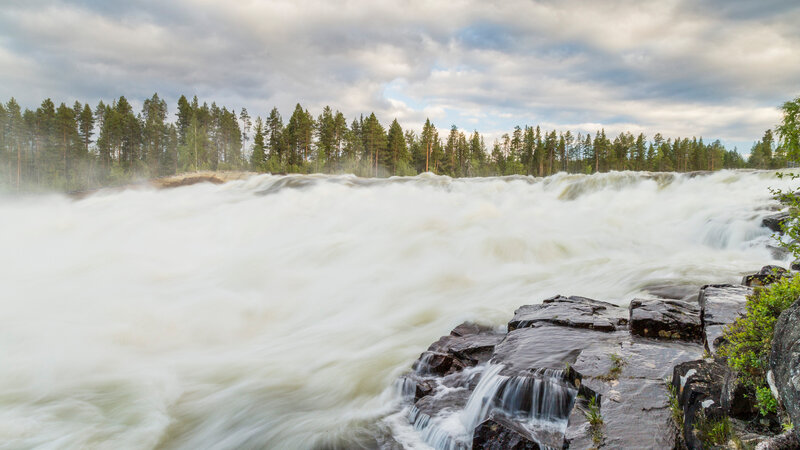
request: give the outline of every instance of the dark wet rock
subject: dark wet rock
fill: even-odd
[[[676,434],[667,401],[667,389],[663,380],[641,379],[623,379],[615,383],[608,383],[609,387],[602,397],[601,408],[604,424],[604,447],[612,449],[635,448],[668,449],[674,447]]]
[[[415,403],[415,406],[419,413],[425,414],[432,417],[450,411],[458,411],[464,408],[469,398],[470,392],[468,389],[452,389],[446,390],[439,394],[426,396]]]
[[[509,375],[516,375],[526,372],[532,368],[553,369],[564,369],[567,364],[573,364],[581,353],[591,345],[604,342],[611,343],[617,342],[618,338],[614,333],[606,333],[583,329],[579,329],[547,325],[531,328],[522,328],[509,332],[505,339],[496,346],[491,362],[505,365],[504,374]]]
[[[742,284],[746,286],[764,286],[778,281],[782,278],[788,275],[788,271],[780,266],[769,265],[761,268],[759,272],[755,274],[746,275],[743,277]]]
[[[704,343],[713,356],[721,343],[724,327],[732,322],[744,312],[748,295],[752,294],[754,288],[738,285],[707,285],[702,288],[698,299],[701,309],[701,314],[703,325]]]
[[[630,317],[630,327],[631,333],[645,337],[668,339],[677,339],[691,341],[702,341],[702,329],[699,306],[676,300],[655,300],[633,299],[629,305]]]
[[[433,393],[436,387],[435,381],[431,380],[421,380],[415,384],[415,400],[418,400],[424,397]]]
[[[616,339],[612,341],[598,341],[588,344],[575,361],[573,367],[586,377],[603,378],[631,378],[640,379],[663,380],[671,374],[674,366],[681,363],[702,358],[703,348],[700,344],[684,342],[666,341],[660,341],[632,336],[627,333],[619,333]],[[616,377],[609,377],[612,368],[616,364],[612,359],[612,355],[621,361],[621,369]]]
[[[591,329],[601,331],[614,331],[624,327],[627,323],[627,315],[624,309],[614,304],[576,296],[567,297],[557,296],[544,300],[541,304],[523,306],[515,311],[514,317],[508,324],[509,331],[548,323],[567,327]]]
[[[494,348],[505,336],[501,334],[473,334],[475,335],[455,336],[445,336],[430,346],[428,351],[438,353],[447,353],[457,360],[460,364],[466,367],[475,365],[489,360],[492,354]]]
[[[738,375],[735,371],[728,370],[725,375],[720,395],[720,400],[721,406],[726,414],[731,417],[744,420],[750,420],[756,417],[757,411],[755,407],[754,400],[755,396],[753,391],[740,382]]]
[[[720,399],[722,388],[728,369],[723,363],[711,360],[698,360],[680,364],[674,367],[672,382],[673,387],[677,393],[678,401],[683,411],[684,421],[682,432],[685,443],[689,449],[700,449],[704,448],[697,431],[697,425],[700,420],[719,420],[724,414]]]
[[[530,431],[516,422],[502,415],[495,415],[482,422],[474,429],[472,447],[475,450],[537,450],[541,448],[536,439]]]
[[[770,215],[766,217],[762,220],[762,226],[766,227],[775,232],[782,234],[782,225],[788,221],[791,217],[789,212],[781,212],[776,214]]]
[[[796,259],[791,263],[790,268],[791,270],[796,271],[800,271],[800,259]]]
[[[770,358],[770,367],[774,384],[779,394],[780,399],[794,426],[794,431],[800,438],[800,299],[781,314],[776,324]]]
[[[584,449],[592,448],[596,447],[592,433],[592,429],[587,417],[587,413],[585,408],[579,407],[574,408],[568,420],[568,425],[565,434],[565,441],[567,448]]]
[[[454,328],[451,332],[451,336],[455,336],[460,337],[472,335],[493,334],[498,334],[494,328],[478,324],[471,322],[464,322]]]
[[[419,374],[443,376],[458,371],[463,370],[466,366],[463,362],[459,361],[454,355],[448,353],[425,351],[420,357],[413,367],[414,371]]]
[[[422,354],[414,366],[414,370],[418,373],[436,375],[446,375],[488,361],[492,355],[494,346],[504,338],[504,334],[496,333],[488,328],[470,324],[462,324],[455,328],[450,335],[444,336],[430,346],[427,351]]]

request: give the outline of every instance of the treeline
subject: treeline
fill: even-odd
[[[136,112],[125,97],[93,107],[76,101],[71,107],[45,99],[36,110],[23,109],[13,98],[0,106],[0,185],[24,190],[47,189],[78,190],[195,170],[248,170],[277,173],[351,173],[362,176],[414,175],[425,171],[457,177],[523,174],[543,177],[557,172],[588,173],[616,170],[689,171],[747,167],[764,168],[784,167],[786,161],[769,130],[754,146],[747,162],[734,150],[727,150],[718,140],[706,145],[702,138],[665,138],[659,133],[650,140],[642,134],[623,133],[611,138],[602,129],[593,134],[550,131],[531,126],[517,127],[488,145],[478,131],[466,133],[455,126],[440,132],[428,119],[420,131],[404,130],[395,119],[386,129],[374,114],[348,121],[342,113],[326,107],[316,117],[298,104],[286,122],[276,107],[264,118],[252,118],[244,108],[239,111],[180,97],[174,120],[170,120],[167,103],[156,94],[143,102],[142,111]]]

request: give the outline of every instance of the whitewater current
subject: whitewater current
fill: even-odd
[[[399,398],[393,383],[429,344],[464,320],[502,327],[520,305],[535,303],[556,294],[585,296],[624,305],[655,285],[738,282],[742,274],[778,261],[768,248],[770,231],[759,224],[776,207],[767,188],[790,186],[770,172],[721,171],[708,175],[629,173],[462,179],[429,175],[375,181],[347,176],[258,176],[221,185],[202,184],[166,190],[144,188],[101,192],[79,200],[62,195],[0,196],[0,449],[368,448],[397,439],[407,447],[426,447],[396,421]]]

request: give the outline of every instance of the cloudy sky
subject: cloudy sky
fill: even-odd
[[[25,107],[35,108],[46,96],[58,102],[109,100],[123,94],[137,104],[156,91],[170,102],[171,112],[181,93],[262,116],[276,105],[287,119],[297,101],[316,114],[325,104],[339,109],[349,117],[374,111],[386,124],[396,117],[405,126],[418,127],[429,116],[441,130],[455,125],[496,136],[518,124],[537,124],[561,130],[594,131],[602,126],[611,134],[626,130],[651,135],[716,137],[746,154],[753,142],[781,119],[777,105],[800,94],[800,4],[797,0],[629,1],[389,1],[357,0],[339,2],[224,0],[3,0],[0,9],[0,100],[16,97]]]

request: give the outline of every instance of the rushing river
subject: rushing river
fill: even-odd
[[[743,273],[777,261],[766,247],[770,232],[759,224],[772,205],[768,188],[789,186],[769,172],[721,172],[703,176],[638,173],[558,175],[543,179],[519,177],[456,180],[429,175],[403,179],[367,180],[346,176],[259,176],[222,185],[203,184],[162,191],[144,189],[102,192],[78,201],[62,196],[0,197],[0,448],[198,449],[203,448],[369,448],[393,435],[408,446],[422,446],[397,419],[397,397],[392,384],[432,342],[465,319],[491,325],[504,325],[516,307],[558,294],[586,296],[625,305],[648,286],[675,283],[737,282]]]

